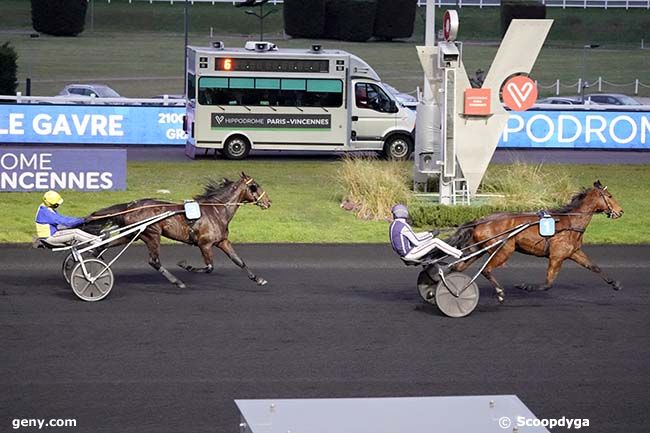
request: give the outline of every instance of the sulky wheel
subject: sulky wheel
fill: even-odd
[[[435,304],[435,292],[439,277],[435,274],[435,270],[431,270],[432,275],[433,273],[434,279],[430,274],[426,269],[419,273],[417,284],[418,291],[420,295],[424,301],[431,304]]]
[[[72,253],[71,253],[66,256],[66,257],[63,262],[62,267],[62,272],[65,279],[67,283],[70,283],[70,277],[75,266],[77,264]]]
[[[479,292],[478,287],[475,282],[471,282],[471,278],[464,274],[459,272],[453,272],[445,276],[445,281],[440,281],[437,286],[435,292],[435,302],[442,313],[450,317],[463,317],[469,315],[477,306],[479,299]]]
[[[99,259],[87,259],[82,263],[77,263],[71,274],[70,284],[76,296],[85,301],[99,301],[109,294],[113,286],[114,281],[113,274],[111,270],[106,263]],[[87,273],[84,273],[84,264]]]

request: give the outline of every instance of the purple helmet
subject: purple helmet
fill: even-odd
[[[392,207],[391,211],[394,218],[401,218],[405,219],[409,217],[409,213],[408,209],[405,205],[401,204],[397,204]]]

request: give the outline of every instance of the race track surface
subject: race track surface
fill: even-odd
[[[442,317],[435,307],[422,303],[414,287],[419,268],[406,268],[386,246],[247,245],[238,247],[241,256],[270,284],[259,288],[221,254],[213,275],[190,274],[171,265],[184,258],[199,264],[199,251],[189,247],[164,245],[162,260],[190,286],[183,291],[170,285],[146,264],[146,250],[135,246],[114,266],[116,285],[109,297],[95,304],[77,300],[58,272],[63,256],[22,246],[0,246],[0,432],[11,431],[12,418],[77,418],[76,429],[49,428],[55,432],[124,433],[237,432],[239,420],[233,399],[251,398],[410,396],[516,394],[539,418],[590,418],[590,427],[579,430],[589,433],[645,433],[649,429],[650,373],[650,246],[586,247],[586,251],[625,287],[617,293],[590,272],[567,263],[551,292],[525,293],[512,287],[522,281],[541,282],[546,261],[518,255],[495,275],[508,287],[506,305],[498,306],[482,277],[479,309],[464,320]]]

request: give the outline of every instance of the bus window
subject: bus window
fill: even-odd
[[[392,101],[380,87],[375,84],[369,83],[357,83],[355,86],[355,92],[356,106],[359,108],[371,109],[375,111],[389,113],[394,111],[391,102]]]
[[[196,78],[194,74],[188,73],[187,76],[187,89],[186,87],[187,95],[186,94],[188,100],[194,101],[196,97]]]
[[[233,105],[293,107],[297,106],[312,107],[340,107],[343,102],[343,84],[341,80],[321,79],[308,79],[252,78],[201,77],[199,81],[199,104],[204,105]]]
[[[208,77],[201,77],[199,80],[199,89],[198,102],[202,105],[226,105],[230,104],[230,99],[228,94],[227,96],[228,78]]]

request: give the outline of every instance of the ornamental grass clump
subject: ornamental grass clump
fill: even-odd
[[[377,220],[386,219],[391,216],[390,210],[395,203],[408,203],[412,197],[412,192],[409,187],[409,175],[408,162],[385,161],[367,157],[344,157],[338,175],[338,182],[343,193],[341,206],[347,210],[353,211],[359,218]]]
[[[498,166],[491,170],[484,179],[481,188],[481,192],[495,195],[490,201],[491,205],[502,206],[516,210],[535,210],[552,208],[566,203],[579,189],[570,175],[566,170],[546,170],[542,164],[529,164],[517,161],[511,164]]]

